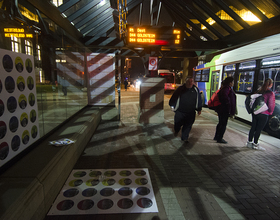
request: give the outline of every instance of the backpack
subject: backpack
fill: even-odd
[[[214,110],[215,110],[217,106],[221,105],[221,101],[220,103],[218,93],[220,90],[220,89],[218,90],[214,93],[213,94],[208,102],[208,108]]]
[[[253,95],[248,95],[245,100],[245,105],[246,109],[249,114],[253,114],[252,113],[256,115],[269,109],[268,108],[267,104],[264,101],[264,96],[261,94],[251,94]]]

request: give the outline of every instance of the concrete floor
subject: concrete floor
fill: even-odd
[[[169,220],[183,220],[187,219],[194,220],[212,220],[223,219],[240,220],[244,219],[259,220],[280,219],[280,175],[279,171],[280,159],[279,139],[274,138],[265,134],[261,135],[260,144],[267,151],[258,151],[245,148],[249,126],[236,120],[230,120],[224,138],[229,144],[219,144],[213,141],[217,118],[214,112],[204,108],[201,115],[197,117],[192,129],[188,143],[181,142],[180,135],[174,138],[173,131],[173,121],[174,113],[169,109],[168,102],[170,95],[165,95],[164,114],[164,123],[156,124],[138,124],[139,93],[131,88],[126,91],[121,91],[121,121],[102,121],[73,169],[148,168],[151,177],[159,212],[155,213],[90,215],[55,216],[46,216],[46,220],[83,219],[146,220],[152,219]]]

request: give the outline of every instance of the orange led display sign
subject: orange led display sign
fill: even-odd
[[[25,30],[22,28],[4,28],[4,31],[5,37],[9,37],[10,39],[10,37],[25,38],[33,38],[33,34],[25,33]]]
[[[182,31],[168,27],[128,27],[128,44],[134,44],[155,45],[178,45],[180,44],[181,34],[180,36],[181,32]]]

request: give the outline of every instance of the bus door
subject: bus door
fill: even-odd
[[[213,94],[213,93],[219,89],[219,82],[220,74],[220,70],[215,70],[213,71],[212,72],[211,82],[210,91],[210,98]]]

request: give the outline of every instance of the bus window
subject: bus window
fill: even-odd
[[[195,82],[197,82],[201,80],[201,69],[200,71],[196,71],[195,73],[195,77],[194,78]]]
[[[196,82],[209,82],[209,77],[210,69],[208,68],[209,69],[200,70],[195,72],[195,78],[194,78]]]
[[[228,77],[233,77],[234,79],[234,76],[236,68],[236,64],[230,64],[232,65],[228,65],[224,66],[223,76],[222,80],[223,78],[223,80]]]
[[[243,71],[245,72],[240,72],[238,76],[236,91],[238,92],[251,93],[253,89],[253,87],[254,75],[255,71]]]
[[[258,81],[258,88],[260,88],[264,82],[265,79],[270,78],[273,80],[273,88],[272,86],[271,90],[276,93],[275,94],[276,99],[280,99],[280,68],[268,68],[264,69],[261,69],[259,74]]]
[[[211,97],[213,93],[219,89],[219,82],[220,70],[214,70],[216,71],[212,71],[211,84],[211,89],[210,93],[211,91]]]

